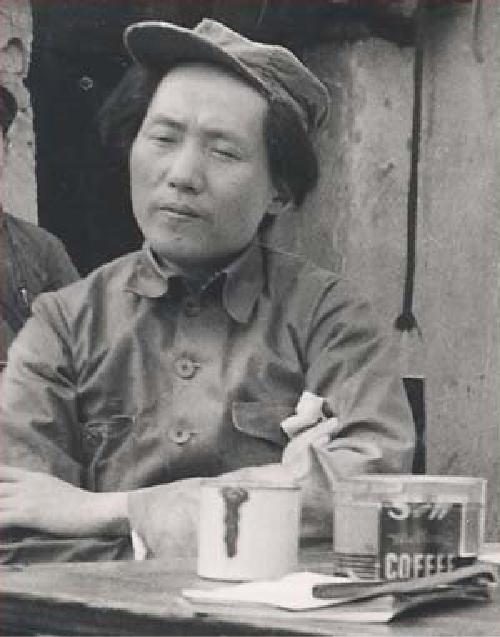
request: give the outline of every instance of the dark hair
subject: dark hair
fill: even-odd
[[[264,123],[264,138],[268,155],[269,167],[274,185],[286,195],[291,197],[296,205],[300,205],[306,196],[316,185],[319,173],[317,156],[313,144],[302,123],[300,117],[292,107],[283,100],[270,100]],[[123,168],[127,168],[130,149],[139,130],[158,85],[165,74],[149,70],[135,63],[105,102],[99,114],[101,138],[105,146],[117,152],[117,158],[124,163]]]
[[[105,146],[115,152],[118,159],[127,163],[130,149],[144,119],[150,103],[163,76],[163,75],[146,69],[134,63],[128,70],[120,82],[108,97],[99,111],[99,129],[102,141]]]
[[[283,190],[284,194],[291,197],[296,205],[300,205],[306,196],[315,186],[318,180],[319,171],[317,154],[310,137],[307,133],[299,116],[293,108],[287,102],[279,100],[270,100],[264,123],[264,138],[268,155],[269,167],[274,186],[279,189]]]

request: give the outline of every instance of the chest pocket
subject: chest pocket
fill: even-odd
[[[280,402],[267,402],[256,401],[254,402],[233,402],[232,407],[232,417],[234,430],[239,434],[235,452],[235,458],[234,469],[242,466],[257,465],[280,461],[282,452],[288,440],[280,425],[283,420],[293,412],[293,406]]]
[[[134,426],[136,422],[136,417],[132,415],[119,415],[88,422],[84,424],[82,434],[82,448],[84,476],[83,480],[85,488],[92,491],[106,491],[120,488],[120,478],[128,471],[134,471],[135,435]]]

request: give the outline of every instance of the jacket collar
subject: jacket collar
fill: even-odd
[[[224,307],[233,319],[241,323],[248,322],[257,299],[263,288],[264,278],[262,246],[255,239],[237,259],[215,275],[210,281],[205,284],[204,289],[217,279],[223,279],[222,300]],[[179,277],[179,273],[170,267],[160,267],[155,258],[149,245],[144,243],[143,249],[139,253],[131,271],[125,281],[124,289],[140,296],[151,298],[159,298],[170,293],[172,279]]]

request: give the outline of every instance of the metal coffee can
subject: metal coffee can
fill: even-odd
[[[486,491],[486,480],[480,478],[449,476],[379,474],[358,476],[337,483],[335,487],[333,509],[333,573],[374,580],[396,580],[422,577],[450,570],[473,562],[477,559],[483,540]]]

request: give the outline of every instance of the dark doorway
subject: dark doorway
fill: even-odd
[[[133,221],[127,210],[127,197],[121,190],[111,185],[111,170],[106,164],[97,134],[96,115],[104,97],[127,64],[119,39],[120,22],[126,19],[123,9],[114,12],[116,5],[103,2],[100,6],[84,2],[34,2],[33,7],[33,41],[32,60],[28,81],[32,97],[37,154],[38,211],[40,224],[53,232],[63,240],[81,273],[86,273],[97,265],[135,246],[138,239]]]

